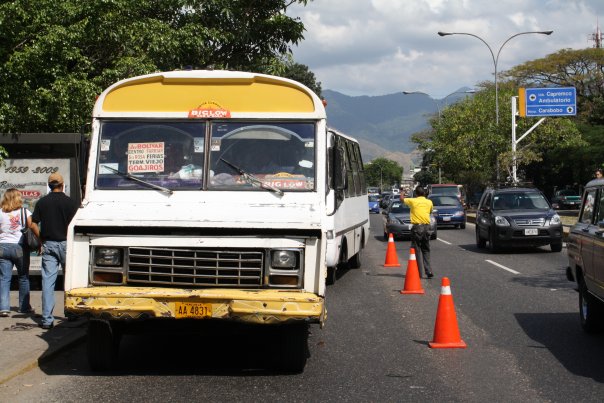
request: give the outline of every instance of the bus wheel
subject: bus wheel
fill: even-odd
[[[106,371],[115,368],[117,363],[119,344],[120,339],[119,335],[115,334],[109,322],[101,320],[91,319],[88,324],[87,339],[87,352],[90,368],[94,371]]]
[[[303,371],[306,364],[309,353],[308,348],[308,341],[309,327],[307,323],[301,323],[299,324],[285,325],[283,329],[283,333],[281,337],[279,345],[281,346],[279,369],[288,373],[300,373]]]
[[[353,256],[351,258],[349,261],[349,267],[352,268],[360,268],[362,264],[362,256],[363,248],[361,247],[357,253]]]
[[[336,275],[337,267],[333,266],[335,267],[328,267],[327,270],[326,284],[329,285],[333,285],[336,281]]]
[[[362,263],[362,254],[364,249],[365,241],[365,236],[364,231],[361,236],[361,241],[359,249],[357,253],[353,256],[352,256],[348,262],[348,267],[356,269],[361,267]]]

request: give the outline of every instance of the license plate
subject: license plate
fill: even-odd
[[[446,222],[447,222],[451,221],[451,217],[443,217],[443,221]]]
[[[175,302],[175,318],[197,318],[212,317],[212,304],[196,303],[189,303]]]
[[[534,235],[538,235],[538,229],[525,229],[524,232],[525,235],[529,236]]]

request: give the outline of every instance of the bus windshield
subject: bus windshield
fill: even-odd
[[[207,189],[236,190],[259,190],[259,187],[283,190],[313,190],[315,183],[315,126],[313,122],[284,123],[266,122],[210,122],[197,120],[184,122],[121,122],[113,121],[103,122],[101,129],[96,185],[97,189],[145,189],[162,188],[166,190]],[[203,175],[205,166],[210,166],[209,175]],[[209,132],[209,145],[206,145],[206,132]],[[210,160],[206,161],[207,152]]]

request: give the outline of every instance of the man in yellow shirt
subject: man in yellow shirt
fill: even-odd
[[[415,250],[418,255],[418,263],[421,276],[422,267],[427,278],[432,278],[433,275],[430,264],[430,236],[429,229],[430,219],[433,207],[433,202],[425,197],[425,190],[419,185],[415,190],[415,198],[401,198],[404,203],[410,207],[410,216],[412,225],[411,234],[412,243],[414,244]]]

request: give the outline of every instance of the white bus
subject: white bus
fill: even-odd
[[[369,235],[368,208],[363,169],[358,143],[350,137],[327,129],[323,102],[308,88],[291,80],[266,75],[227,71],[176,71],[135,77],[115,83],[100,95],[93,110],[92,135],[86,187],[82,204],[69,227],[65,287],[65,309],[69,314],[89,316],[88,357],[92,370],[110,369],[117,363],[120,335],[133,324],[145,322],[145,329],[166,321],[189,320],[226,320],[273,326],[276,333],[286,332],[275,353],[283,370],[302,371],[307,359],[308,323],[324,323],[326,282],[334,282],[337,267],[361,265],[361,254]]]

